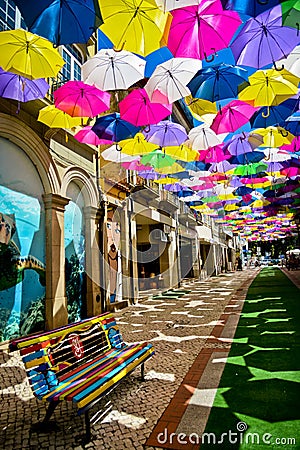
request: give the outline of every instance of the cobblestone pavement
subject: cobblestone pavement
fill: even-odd
[[[138,369],[129,377],[103,402],[101,416],[99,405],[93,408],[91,416],[95,413],[97,422],[92,427],[92,441],[84,448],[112,450],[143,450],[147,439],[178,389],[191,366],[202,349],[211,347],[228,349],[231,343],[226,340],[207,340],[216,326],[222,326],[221,316],[232,297],[237,298],[244,298],[251,281],[257,273],[259,269],[248,269],[241,272],[225,274],[202,281],[184,281],[181,287],[191,291],[180,298],[148,298],[115,313],[123,338],[127,343],[146,341],[153,343],[156,353],[145,365],[146,382],[140,382],[140,373]],[[0,396],[1,404],[0,427],[0,449],[62,450],[83,448],[80,442],[84,432],[83,418],[76,415],[76,409],[68,403],[64,402],[55,410],[54,417],[59,429],[47,434],[31,432],[31,425],[42,419],[45,413],[45,404],[33,397],[18,352],[10,354],[3,348],[0,352]],[[155,449],[148,446],[147,450]]]

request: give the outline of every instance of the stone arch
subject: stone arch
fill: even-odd
[[[68,187],[71,182],[75,182],[81,189],[84,200],[85,206],[97,208],[98,204],[98,190],[95,181],[88,172],[83,169],[71,167],[65,173],[62,180],[61,195],[66,198],[67,192]]]
[[[35,166],[40,177],[44,190],[45,195],[50,193],[59,194],[60,190],[61,182],[59,174],[50,154],[48,148],[39,136],[27,125],[16,117],[13,117],[3,113],[0,113],[0,136],[5,138],[12,142],[22,149],[27,155]]]

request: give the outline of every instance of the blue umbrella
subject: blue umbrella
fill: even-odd
[[[92,131],[101,139],[109,140],[113,142],[118,142],[122,140],[134,137],[136,133],[140,131],[140,128],[135,126],[128,122],[120,118],[120,113],[113,113],[111,114],[105,115],[98,118],[92,128]]]
[[[209,165],[210,164],[207,164],[202,161],[198,161],[188,162],[180,161],[180,165],[185,169],[188,171],[190,170],[193,171],[204,171],[208,169]]]
[[[251,117],[250,122],[253,128],[267,128],[268,126],[277,125],[284,126],[285,121],[295,110],[299,108],[299,99],[288,99],[279,105],[275,106],[263,107],[258,111]]]
[[[221,65],[215,66],[205,67],[200,70],[189,83],[188,86],[194,98],[199,98],[208,100],[212,102],[218,101],[223,99],[236,98],[238,94],[238,86],[247,80],[249,75],[247,70],[240,67],[222,63]]]
[[[254,17],[279,4],[281,0],[263,0],[265,1],[259,0],[221,0],[224,9],[237,11],[238,13],[243,14]]]
[[[13,0],[19,9],[24,19],[29,31],[44,37],[53,42],[56,46],[77,43],[87,43],[90,37],[103,22],[98,1],[99,0]]]
[[[250,151],[252,152],[247,152],[233,157],[228,161],[231,162],[233,164],[246,164],[250,163],[257,162],[261,161],[265,156],[266,155],[262,152],[258,151]]]

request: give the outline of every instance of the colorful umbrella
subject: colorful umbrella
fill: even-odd
[[[289,27],[292,27],[297,29],[297,30],[299,34],[300,12],[300,1],[298,0],[287,0],[289,1],[284,1],[281,3],[282,15],[282,25]]]
[[[198,159],[200,157],[199,156],[198,152],[182,144],[183,145],[177,146],[173,146],[163,147],[163,151],[165,154],[170,156],[177,160],[188,162],[194,161]]]
[[[142,133],[137,133],[134,138],[123,140],[119,142],[119,146],[124,153],[134,156],[135,155],[141,155],[149,153],[157,149],[157,145],[149,142],[147,141]]]
[[[175,9],[182,8],[187,6],[198,5],[200,0],[155,0],[158,7],[165,12],[167,11],[171,11]]]
[[[217,145],[219,146],[210,147],[209,149],[205,150],[200,150],[199,153],[199,158],[201,161],[205,161],[205,163],[218,163],[222,161],[230,159],[232,155],[227,151],[223,151],[223,145]]]
[[[299,103],[298,99],[291,98],[287,100],[276,106],[262,107],[251,117],[250,122],[253,128],[265,128],[269,126],[275,125],[279,125],[284,126],[285,121],[298,107]]]
[[[214,1],[202,1],[199,5],[178,9],[171,12],[173,18],[171,24],[168,42],[168,47],[175,57],[189,57],[197,59],[204,59],[222,49],[227,47],[234,34],[241,23],[239,15],[235,12],[227,11],[223,11],[221,3]]]
[[[185,98],[185,102],[194,118],[195,118],[199,121],[202,121],[206,123],[211,124],[211,123],[217,112],[217,108],[215,103],[209,102],[211,101],[195,98],[191,97],[193,96],[188,96]]]
[[[275,65],[276,60],[286,57],[300,41],[296,30],[291,28],[282,26],[281,6],[278,5],[257,16],[248,20],[230,45],[231,50],[235,58],[237,65],[248,66],[255,68],[262,68],[267,65],[272,63]]]
[[[255,17],[267,10],[279,4],[281,0],[263,0],[265,1],[259,0],[221,0],[223,5],[224,9],[234,10],[241,14],[244,14],[250,16]]]
[[[119,103],[120,115],[122,119],[127,121],[137,126],[144,126],[157,123],[171,114],[172,110],[172,105],[166,104],[151,103],[151,102],[145,89],[135,89],[130,93]]]
[[[137,160],[133,161],[123,162],[122,165],[125,169],[129,170],[133,170],[138,172],[142,172],[154,169],[150,166],[144,166],[144,165],[140,163],[140,160]]]
[[[97,54],[83,64],[82,71],[83,80],[88,84],[94,85],[100,89],[105,91],[110,90],[126,90],[144,77],[146,61],[130,52],[124,50],[116,52],[114,49],[101,49]]]
[[[111,140],[100,139],[92,130],[92,126],[85,126],[85,127],[78,131],[74,136],[74,138],[78,140],[80,142],[96,146],[101,145],[111,144]]]
[[[155,169],[159,169],[172,166],[176,161],[175,159],[163,153],[162,150],[156,150],[146,155],[142,156],[141,161],[142,164],[149,165],[155,168]]]
[[[286,58],[282,59],[276,63],[276,65],[280,65],[290,72],[299,77],[300,77],[300,47],[298,44],[289,54]]]
[[[281,127],[276,127],[270,126],[266,128],[256,129],[254,133],[259,134],[263,137],[263,142],[262,146],[267,147],[281,147],[281,146],[286,144],[290,144],[294,137],[293,135],[283,128]]]
[[[87,43],[90,37],[103,22],[99,6],[98,0],[38,0],[14,0],[14,2],[19,9],[24,19],[29,31],[35,33],[48,39],[57,46],[75,43]]]
[[[37,120],[47,125],[52,128],[65,128],[69,129],[80,125],[83,119],[75,117],[72,117],[63,111],[57,108],[53,105],[50,105],[40,109]]]
[[[254,163],[250,164],[240,165],[234,169],[234,175],[238,175],[240,176],[247,177],[250,175],[255,175],[259,173],[265,172],[267,168],[267,164],[266,164],[259,162],[258,163]]]
[[[142,131],[147,141],[160,146],[160,147],[171,146],[175,146],[180,145],[187,140],[188,137],[184,127],[181,125],[167,120],[158,123],[154,125],[149,126],[149,130],[144,130]]]
[[[191,142],[192,146],[195,150],[206,150],[210,147],[216,146],[222,143],[222,140],[224,136],[218,135],[206,125],[204,124],[198,126],[191,129],[188,135]]]
[[[111,0],[101,0],[101,10],[104,23],[100,28],[114,44],[116,49],[120,50],[125,49],[141,55],[147,55],[160,47],[160,42],[163,37],[165,28],[168,20],[169,15],[158,9],[151,1],[141,0],[114,0],[112,3]]]
[[[158,65],[146,84],[145,89],[148,94],[151,101],[160,103],[160,93],[167,99],[162,103],[172,103],[190,94],[190,90],[186,87],[188,83],[198,70],[200,70],[202,66],[202,62],[191,58],[172,58]]]
[[[50,77],[56,77],[58,73],[65,63],[57,49],[53,48],[53,44],[46,39],[21,29],[14,29],[16,30],[2,31],[0,34],[0,66],[6,71],[16,73],[31,79],[45,78]]]
[[[239,93],[239,99],[252,104],[255,106],[265,106],[278,105],[292,96],[298,93],[298,86],[300,79],[285,69],[278,71],[274,69],[269,69],[265,70],[260,70],[256,72],[249,77],[249,81],[250,85],[244,89]]]
[[[240,67],[230,65],[222,63],[220,65],[208,67],[203,67],[193,78],[188,85],[193,97],[208,100],[211,102],[219,101],[223,99],[234,98],[238,95],[238,86],[248,79],[248,71]]]
[[[228,150],[231,155],[236,156],[243,155],[247,153],[252,152],[254,149],[263,144],[263,137],[259,135],[256,135],[257,137],[255,145],[249,141],[251,140],[251,139],[249,134],[239,134],[241,133],[234,135],[229,141],[225,142],[224,146],[224,150]]]
[[[252,116],[258,109],[242,101],[238,100],[232,100],[232,101],[220,109],[212,123],[211,128],[217,134],[229,132],[234,132],[248,122]]]
[[[14,99],[20,102],[25,102],[41,98],[45,96],[50,87],[48,83],[43,78],[35,80],[31,80],[11,72],[7,72],[0,68],[0,97]]]
[[[108,148],[103,151],[101,151],[101,155],[104,159],[108,161],[120,163],[127,162],[135,162],[137,158],[137,156],[132,156],[122,153],[117,145],[112,145],[112,146]]]
[[[92,130],[100,139],[104,139],[108,140],[112,142],[117,142],[135,136],[140,130],[139,128],[126,121],[121,119],[119,113],[114,113],[106,115],[97,118],[95,124],[93,125]]]
[[[95,87],[84,83],[81,81],[69,81],[53,92],[54,93],[55,106],[73,117],[94,117],[109,109],[110,107],[110,94],[106,92],[102,91]]]

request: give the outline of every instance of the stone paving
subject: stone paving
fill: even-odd
[[[224,326],[223,313],[236,315],[235,310],[229,304],[232,299],[244,298],[251,281],[257,273],[259,269],[248,269],[241,272],[223,274],[204,281],[183,281],[181,288],[190,289],[189,293],[180,298],[164,297],[144,299],[136,304],[114,313],[120,327],[124,340],[129,343],[145,341],[152,342],[157,354],[145,364],[146,381],[142,384],[139,379],[141,373],[138,369],[129,377],[104,401],[92,410],[96,422],[92,427],[92,441],[84,448],[112,450],[152,450],[156,447],[145,446],[147,440],[177,391],[190,368],[201,351],[206,348],[212,348],[228,350],[230,346],[230,339],[214,339],[214,332],[220,332]],[[9,354],[4,346],[0,353],[0,398],[1,404],[0,427],[0,449],[62,450],[83,448],[80,442],[84,432],[83,418],[76,415],[76,409],[64,401],[55,411],[54,417],[59,429],[48,434],[31,432],[31,425],[42,419],[45,413],[45,404],[33,397],[18,352]]]

